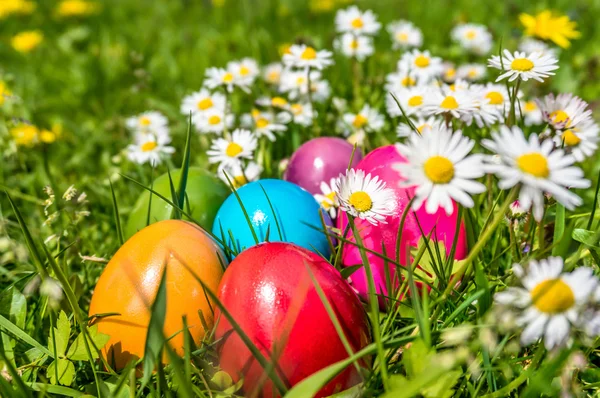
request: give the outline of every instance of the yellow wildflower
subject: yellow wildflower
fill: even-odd
[[[564,15],[552,15],[551,11],[547,10],[541,12],[534,16],[529,14],[523,13],[518,17],[525,28],[525,34],[543,39],[552,41],[557,45],[563,48],[567,48],[571,45],[569,39],[574,39],[579,37],[581,33],[576,30],[576,22],[570,20],[568,16]]]
[[[2,19],[13,14],[27,15],[32,14],[36,7],[36,3],[31,1],[23,0],[0,0],[0,19]]]
[[[93,14],[97,12],[99,7],[97,3],[80,0],[64,0],[59,3],[57,10],[57,14],[62,17],[68,17],[85,16]]]
[[[11,44],[13,48],[17,51],[22,53],[26,53],[30,52],[36,48],[43,40],[43,34],[39,31],[25,31],[21,32],[14,36],[11,40]]]
[[[3,81],[0,80],[0,106],[2,106],[4,104],[6,97],[10,96],[12,94],[8,89],[6,85]]]
[[[24,123],[21,123],[14,127],[10,130],[10,134],[13,138],[15,142],[19,146],[25,146],[30,147],[34,145],[38,142],[38,138],[39,132],[38,128],[32,125]]]
[[[52,126],[51,130],[45,129],[41,130],[39,134],[39,137],[42,142],[48,144],[55,142],[62,134],[63,126],[59,123],[54,123]]]

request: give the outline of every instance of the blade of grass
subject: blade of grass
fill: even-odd
[[[113,185],[111,180],[109,179],[110,186],[112,199],[113,208],[115,224],[116,224],[117,235],[120,246],[122,246],[124,242],[122,229],[120,219],[119,211],[115,193]]]

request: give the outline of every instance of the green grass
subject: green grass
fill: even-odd
[[[262,64],[278,61],[280,45],[301,41],[331,50],[334,12],[314,13],[305,2],[292,0],[227,1],[224,7],[213,7],[210,1],[168,1],[106,0],[100,14],[77,20],[61,20],[53,15],[54,1],[42,2],[30,17],[11,17],[0,21],[0,79],[6,82],[14,96],[0,108],[0,376],[0,396],[198,396],[242,395],[241,386],[219,371],[213,332],[196,348],[188,338],[183,360],[166,347],[171,363],[151,373],[166,341],[159,328],[165,316],[160,294],[155,302],[148,343],[144,378],[137,378],[133,365],[117,373],[97,353],[104,340],[86,318],[92,291],[105,265],[123,242],[121,228],[141,191],[150,189],[152,177],[180,167],[185,175],[189,165],[207,166],[206,143],[187,131],[188,119],[178,111],[183,96],[201,87],[205,69],[250,55]],[[545,245],[534,223],[519,239],[530,243],[531,251],[525,254],[503,221],[509,193],[496,190],[477,197],[474,209],[461,209],[472,251],[464,262],[446,261],[438,243],[424,237],[411,265],[405,259],[384,257],[404,278],[387,299],[387,313],[368,305],[374,342],[340,363],[334,364],[292,388],[281,381],[266,357],[256,354],[280,390],[292,397],[308,397],[343,369],[365,360],[374,366],[365,370],[362,385],[345,395],[404,397],[557,396],[565,378],[585,396],[597,396],[600,386],[598,341],[585,345],[580,341],[559,353],[548,353],[541,347],[519,348],[517,336],[500,328],[491,305],[494,292],[513,283],[510,264],[555,254],[563,257],[569,269],[582,264],[598,269],[600,254],[596,200],[600,162],[591,159],[582,166],[594,187],[580,193],[585,203],[573,213],[553,203],[546,208]],[[595,106],[600,95],[599,73],[600,31],[596,27],[600,12],[600,1],[544,1],[534,5],[520,1],[376,0],[357,2],[362,9],[372,8],[383,24],[400,18],[411,20],[424,31],[424,47],[436,55],[463,63],[470,59],[449,42],[449,31],[461,20],[487,24],[495,37],[495,47],[513,48],[522,33],[517,14],[551,8],[566,13],[578,22],[582,37],[561,54],[558,75],[529,93],[574,92]],[[355,111],[366,102],[383,110],[385,75],[394,69],[400,53],[391,51],[388,34],[383,30],[376,40],[377,53],[363,64],[360,83],[354,89],[352,65],[336,54],[336,66],[325,71],[335,97],[344,98]],[[128,162],[122,151],[131,139],[124,123],[125,117],[150,109],[159,110],[168,116],[177,151],[172,160],[154,170]],[[266,148],[264,177],[282,177],[276,165],[310,136],[339,135],[335,126],[339,115],[330,102],[318,106],[319,118],[312,128],[291,130]],[[20,119],[48,129],[57,122],[63,125],[63,136],[53,144],[13,150],[7,131]],[[41,28],[45,36],[42,46],[31,54],[21,55],[10,49],[10,38],[18,31]],[[51,275],[65,287],[63,301],[56,303],[33,286]],[[249,112],[255,99],[269,90],[261,82],[250,96],[239,92],[232,97],[234,113]],[[383,133],[370,137],[366,151],[395,141],[395,123],[388,117]],[[174,205],[174,217],[184,215],[185,177],[166,199]],[[71,185],[88,196],[85,204],[61,197]],[[565,376],[569,364],[579,352],[586,358],[586,367]],[[448,345],[448,335],[467,330],[468,337]],[[429,275],[416,266],[423,258],[430,262]],[[339,245],[330,262],[339,267]],[[317,284],[317,289],[329,313],[333,312]],[[42,189],[51,186],[56,197],[51,199]],[[359,243],[365,269],[367,249]],[[472,135],[489,135],[487,128]],[[247,341],[250,351],[260,352]],[[338,236],[343,245],[352,244]]]

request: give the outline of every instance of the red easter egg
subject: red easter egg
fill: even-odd
[[[290,387],[323,368],[348,357],[348,353],[339,337],[310,277],[307,266],[329,300],[354,353],[370,343],[370,334],[366,314],[356,294],[335,268],[318,255],[294,244],[279,242],[269,242],[247,249],[236,257],[227,269],[219,287],[218,297],[245,333],[268,359],[275,352],[279,353],[276,367],[283,381]],[[266,379],[258,396],[271,397],[278,391],[222,312],[217,310],[214,318],[219,320],[216,329],[216,340],[223,339],[219,344],[220,366],[236,381],[243,377],[245,395],[254,393]],[[362,381],[356,367],[351,365],[319,391],[318,396],[327,396],[349,388]]]
[[[375,226],[364,220],[356,219],[356,223],[365,247],[381,254],[385,253],[388,258],[397,259],[398,231],[404,211],[414,194],[415,188],[400,188],[399,184],[405,178],[391,166],[396,163],[406,162],[405,158],[399,153],[393,145],[376,148],[366,156],[356,167],[386,182],[386,187],[394,189],[397,203],[395,212],[386,218],[386,224],[381,223]],[[434,229],[431,240],[443,243],[446,249],[446,253],[449,253],[454,241],[457,222],[457,206],[451,216],[447,216],[444,210],[440,208],[435,214],[427,214],[424,204],[416,213],[416,218],[412,210],[408,213],[401,235],[399,259],[400,263],[406,265],[407,250],[410,254],[410,249],[417,247],[422,235],[419,225],[426,236]],[[386,262],[375,254],[367,252],[367,256],[372,270],[377,293],[387,296],[388,292],[386,280]],[[352,274],[350,278],[352,285],[364,299],[368,299],[368,290],[365,269],[361,268]],[[362,264],[359,249],[354,245],[345,245],[342,254],[342,263],[346,266]],[[466,258],[467,250],[466,235],[464,224],[460,225],[455,256],[456,260]],[[342,211],[337,221],[337,225],[343,232],[346,227],[348,219]],[[388,263],[389,280],[398,283],[395,266]],[[355,241],[350,230],[347,237],[352,241]],[[382,299],[379,304],[384,304]]]

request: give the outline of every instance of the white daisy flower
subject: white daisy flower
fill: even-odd
[[[496,82],[506,78],[513,81],[519,78],[524,81],[532,79],[542,82],[544,78],[554,75],[554,70],[558,69],[557,59],[548,54],[543,54],[536,52],[530,54],[518,51],[513,54],[505,49],[502,58],[498,56],[492,56],[488,61],[489,66],[503,71],[504,73],[497,78]]]
[[[345,113],[342,118],[347,128],[346,135],[357,130],[370,131],[379,131],[384,126],[385,120],[382,114],[379,113],[376,109],[371,107],[368,105],[364,105],[362,109],[357,113]]]
[[[241,159],[253,159],[253,153],[257,146],[257,139],[250,131],[243,129],[237,129],[232,132],[230,139],[221,138],[217,138],[212,142],[211,147],[207,152],[209,159],[209,163],[219,163],[223,166],[232,164],[233,163],[239,163]]]
[[[314,80],[311,76],[311,93],[313,101],[320,103],[324,102],[330,97],[331,93],[331,88],[328,81],[320,78],[320,75],[318,75]]]
[[[234,116],[230,114],[225,115],[224,109],[218,109],[214,107],[204,112],[202,116],[195,119],[193,121],[198,131],[205,133],[219,133],[225,130],[226,126],[228,129],[233,124],[233,120]]]
[[[208,89],[215,89],[219,87],[225,88],[228,92],[232,92],[235,86],[236,86],[246,92],[249,92],[249,85],[247,79],[242,79],[231,71],[221,68],[211,67],[206,70],[204,84]]]
[[[285,66],[299,68],[303,69],[310,68],[321,70],[326,67],[333,64],[332,53],[327,50],[316,50],[312,47],[303,44],[299,45],[292,45],[289,50],[289,53],[285,53],[283,56],[283,62]]]
[[[348,58],[355,58],[359,61],[362,61],[369,56],[373,54],[374,50],[372,38],[367,36],[357,36],[351,33],[345,33],[334,41],[334,48]]]
[[[483,139],[481,144],[499,156],[499,162],[488,158],[486,167],[488,171],[497,175],[500,180],[498,184],[500,189],[508,189],[520,183],[519,200],[522,207],[528,211],[531,207],[535,219],[540,222],[544,213],[544,193],[548,193],[567,208],[571,210],[582,203],[582,199],[567,188],[586,188],[590,187],[590,181],[583,178],[583,170],[573,165],[575,160],[571,155],[566,155],[562,149],[555,149],[552,140],[540,142],[537,134],[531,134],[528,141],[519,127],[514,125],[511,129],[505,126],[500,126],[500,131],[492,134],[492,139]]]
[[[135,133],[148,134],[157,136],[164,135],[169,136],[168,119],[161,113],[157,111],[147,111],[137,115],[126,119],[125,123],[128,128]]]
[[[543,120],[543,116],[542,112],[537,103],[537,100],[531,100],[521,103],[521,110],[523,116],[525,125],[527,126],[538,125],[542,124]]]
[[[432,90],[427,94],[423,108],[423,113],[426,115],[432,115],[449,114],[456,118],[468,116],[477,110],[478,105],[474,96],[469,90],[457,90],[453,91],[451,87],[444,86],[438,89]]]
[[[401,110],[391,93],[386,94],[386,108],[389,115],[393,117],[397,117],[402,116],[402,111],[408,116],[421,114],[427,96],[430,89],[426,86],[418,86],[400,90],[393,93],[403,109]]]
[[[404,53],[399,61],[397,67],[399,71],[413,72],[419,84],[426,84],[441,74],[443,69],[441,58],[431,56],[430,52],[426,50],[424,51],[413,49],[412,51]]]
[[[431,116],[427,118],[419,117],[416,119],[411,119],[411,121],[419,133],[423,133],[424,129],[440,129],[439,125],[443,125],[443,120],[439,119],[434,116]],[[412,127],[407,123],[399,123],[396,131],[397,137],[402,138],[408,137],[415,133]]]
[[[562,131],[557,131],[553,139],[557,147],[562,147],[575,158],[576,161],[580,162],[587,158],[593,156],[598,147],[599,136],[600,128],[591,118],[578,124],[572,128]]]
[[[206,89],[202,89],[185,97],[184,97],[180,108],[182,114],[187,115],[192,114],[192,119],[202,116],[212,109],[217,109],[221,110],[225,109],[225,96],[220,93],[212,93]]]
[[[390,92],[397,92],[403,89],[416,86],[417,82],[417,78],[414,72],[402,71],[399,71],[388,74],[386,77],[385,91]]]
[[[442,63],[442,76],[441,74],[442,80],[446,83],[452,83],[456,80],[457,76],[457,72],[456,68],[454,64],[446,61]]]
[[[510,100],[505,86],[489,83],[486,86],[476,85],[471,86],[471,92],[474,96],[477,107],[471,114],[464,115],[462,119],[467,125],[471,125],[473,121],[480,127],[489,126],[499,121],[504,121],[504,116],[510,109]]]
[[[566,345],[569,339],[571,327],[580,324],[580,318],[591,296],[598,284],[597,278],[593,274],[592,268],[580,267],[569,273],[563,272],[563,259],[558,257],[551,257],[540,261],[531,260],[526,271],[518,264],[513,264],[513,272],[520,280],[522,287],[510,287],[503,291],[495,294],[494,299],[498,304],[512,306],[523,312],[517,319],[517,325],[524,328],[521,335],[521,345],[527,346],[543,338],[545,347],[549,350]]]
[[[275,120],[274,116],[270,113],[266,112],[253,112],[252,117],[254,124],[254,132],[257,137],[267,137],[271,141],[275,141],[276,138],[275,133],[284,131],[288,128],[284,125]]]
[[[471,82],[475,82],[481,80],[486,76],[487,70],[485,65],[479,64],[466,64],[459,67],[456,71],[456,77],[461,79],[465,79]]]
[[[398,163],[393,166],[406,180],[399,184],[404,187],[416,186],[413,209],[419,209],[426,200],[425,210],[430,214],[435,214],[441,206],[449,216],[454,212],[453,199],[466,207],[472,207],[474,202],[471,196],[485,191],[485,186],[474,180],[484,175],[482,160],[483,156],[479,154],[468,155],[474,146],[475,142],[467,137],[463,136],[460,130],[455,132],[441,124],[435,124],[433,128],[425,128],[421,135],[413,134],[409,136],[406,144],[396,143],[397,151],[407,159],[407,163]]]
[[[289,110],[292,117],[292,121],[297,124],[304,126],[309,126],[313,124],[313,119],[316,115],[316,113],[313,109],[310,103],[294,103],[290,105]]]
[[[544,97],[538,104],[542,112],[543,120],[551,125],[555,129],[571,128],[591,118],[592,111],[588,107],[588,103],[570,93],[565,93],[555,96],[551,94]]]
[[[238,189],[249,182],[255,181],[259,179],[262,172],[262,167],[254,162],[249,162],[245,167],[240,162],[231,164],[224,165],[218,169],[218,175],[225,184],[229,185],[227,178],[228,176],[235,189]]]
[[[492,49],[492,36],[484,25],[467,23],[458,25],[452,30],[451,35],[452,39],[460,44],[463,49],[479,55],[485,55]]]
[[[263,73],[263,78],[268,84],[277,85],[280,83],[280,79],[283,71],[283,65],[278,62],[269,64],[264,68]]]
[[[340,33],[344,33],[348,32],[357,35],[376,35],[381,28],[381,24],[377,20],[375,14],[370,10],[362,12],[357,6],[352,6],[345,9],[340,10],[339,9],[335,17],[336,32]]]
[[[327,211],[332,219],[336,218],[337,213],[337,209],[339,206],[339,202],[335,192],[336,182],[336,178],[332,178],[329,183],[322,181],[320,185],[321,193],[319,194],[315,194],[314,196],[317,201],[325,211]]]
[[[234,74],[235,80],[246,86],[252,85],[260,72],[258,64],[254,59],[250,58],[245,58],[239,61],[232,61],[227,64],[227,70]]]
[[[519,51],[527,53],[539,52],[538,53],[551,55],[552,57],[557,58],[557,54],[555,50],[549,47],[545,42],[531,38],[532,37],[525,37],[519,44]]]
[[[413,47],[417,48],[422,46],[423,41],[423,36],[421,30],[412,23],[411,21],[400,20],[391,23],[386,27],[391,37],[393,43],[392,48],[395,49],[404,49]]]
[[[355,217],[365,220],[376,226],[379,222],[386,223],[385,217],[393,214],[397,205],[394,190],[386,187],[386,182],[380,181],[377,176],[373,177],[369,174],[365,175],[363,170],[350,169],[345,174],[340,174],[335,185],[336,196],[340,205],[340,209]]]
[[[171,140],[168,136],[164,135],[155,136],[151,135],[146,135],[144,136],[139,136],[135,143],[128,146],[127,149],[127,157],[132,161],[139,164],[149,163],[153,166],[160,164],[166,158],[175,152],[175,150],[172,146],[168,146]]]

